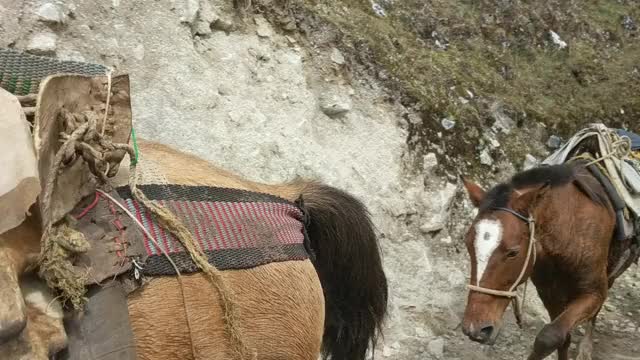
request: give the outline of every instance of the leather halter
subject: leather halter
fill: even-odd
[[[491,210],[504,211],[509,213],[528,224],[529,228],[529,240],[526,258],[521,271],[517,279],[509,289],[508,291],[497,290],[469,284],[467,286],[470,291],[474,291],[494,296],[505,297],[512,299],[514,312],[518,325],[522,328],[522,309],[521,304],[524,305],[524,300],[526,297],[526,281],[522,301],[518,301],[517,287],[523,279],[530,262],[531,260],[533,266],[535,266],[536,258],[535,241],[535,221],[532,216],[527,217],[510,208],[502,207],[496,207]]]

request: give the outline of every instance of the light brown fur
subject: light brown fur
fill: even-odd
[[[249,348],[257,352],[259,359],[316,359],[319,353],[324,326],[324,298],[316,272],[309,260],[300,262],[274,263],[247,270],[225,271],[224,276],[233,290],[238,307],[240,322],[239,327]],[[129,298],[129,310],[140,359],[231,359],[230,346],[223,327],[221,306],[217,292],[210,282],[201,273],[182,277],[187,302],[186,309],[193,327],[190,331],[185,316],[182,292],[177,279],[173,277],[155,278],[138,294]],[[158,165],[170,183],[224,187],[269,193],[293,200],[298,196],[300,190],[284,186],[271,186],[244,180],[197,157],[176,151],[158,143],[140,142],[142,156]],[[191,341],[197,353],[191,355]]]

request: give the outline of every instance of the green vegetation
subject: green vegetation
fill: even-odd
[[[355,58],[362,58],[365,50],[370,59],[390,74],[388,81],[423,112],[423,124],[410,126],[410,146],[421,149],[427,146],[424,139],[435,139],[435,132],[442,132],[441,119],[447,117],[455,119],[457,124],[453,131],[445,132],[442,142],[449,140],[475,140],[467,135],[469,128],[492,124],[491,105],[500,101],[504,110],[520,127],[523,141],[527,140],[527,130],[535,122],[542,123],[555,134],[567,136],[586,123],[601,121],[613,126],[625,126],[640,132],[640,30],[623,24],[625,16],[631,17],[640,28],[640,3],[636,1],[615,1],[593,0],[582,2],[571,2],[559,0],[544,1],[434,0],[378,0],[383,6],[387,3],[387,17],[375,16],[370,0],[290,0],[290,5],[332,25],[340,32],[345,51],[351,49]],[[468,145],[451,144],[447,152],[453,155],[470,154]],[[552,30],[568,45],[563,48],[552,41]]]

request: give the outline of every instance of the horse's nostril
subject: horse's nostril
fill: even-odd
[[[484,326],[480,331],[480,338],[484,341],[486,341],[490,339],[493,333],[494,329],[494,327],[492,326]]]

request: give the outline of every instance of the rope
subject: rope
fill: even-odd
[[[631,154],[631,142],[630,138],[626,137],[619,137],[618,139],[611,142],[611,149],[608,153],[597,158],[586,164],[586,166],[592,165],[607,159],[614,157],[621,159],[625,158]]]
[[[220,271],[210,264],[202,249],[196,246],[193,237],[187,228],[169,211],[165,208],[149,200],[143,192],[136,187],[136,183],[135,166],[132,162],[129,180],[132,193],[136,199],[150,210],[156,217],[160,225],[175,235],[185,248],[194,262],[210,279],[220,295],[223,307],[224,320],[233,349],[239,359],[256,359],[256,354],[251,352],[244,343],[242,333],[236,326],[238,316],[233,299],[233,294],[232,289],[228,287]],[[133,153],[129,156],[135,156]]]
[[[108,114],[110,103],[111,92],[112,84],[112,70],[109,70],[106,75],[107,75],[108,86],[107,87],[107,96],[106,100],[105,111],[102,123],[101,132],[100,131],[101,136],[104,136]]]

